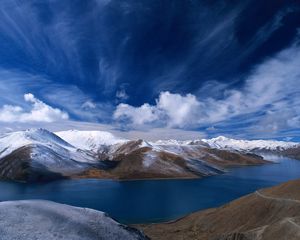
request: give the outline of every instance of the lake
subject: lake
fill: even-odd
[[[259,166],[233,168],[223,175],[214,176],[201,179],[171,180],[153,180],[121,181],[88,179],[84,180],[66,180],[47,183],[31,184],[8,182],[0,182],[0,200],[43,199],[59,202],[81,207],[87,207],[107,212],[110,216],[123,223],[144,223],[166,221],[172,220],[198,210],[219,206],[227,202],[254,191],[258,189],[275,185],[279,183],[294,179],[300,178],[300,161],[284,158],[275,158],[279,163]]]

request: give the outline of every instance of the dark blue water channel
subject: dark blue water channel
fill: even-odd
[[[140,223],[166,221],[177,218],[198,210],[219,206],[229,201],[254,191],[258,189],[275,185],[279,183],[294,179],[300,178],[300,161],[283,158],[281,158],[277,164],[269,164],[261,166],[243,167],[230,169],[227,173],[217,176],[209,177],[202,179],[176,180],[150,180],[128,181],[96,180],[92,179],[84,180],[71,180],[57,181],[48,183],[30,184],[10,182],[0,182],[0,200],[43,199],[59,202],[81,207],[86,207],[104,211],[117,220],[124,223]]]

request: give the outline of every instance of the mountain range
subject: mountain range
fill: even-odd
[[[278,141],[256,140],[252,141],[231,139],[223,137],[208,139],[183,141],[171,140],[162,140],[151,142],[140,139],[130,140],[117,137],[108,132],[100,131],[79,131],[75,130],[63,131],[54,133],[44,129],[27,129],[29,130],[1,134],[0,139],[0,178],[5,179],[23,181],[34,181],[49,180],[61,178],[99,178],[122,179],[169,178],[196,178],[223,173],[228,167],[271,163],[262,157],[266,154],[278,154],[299,159],[300,147],[299,143]]]

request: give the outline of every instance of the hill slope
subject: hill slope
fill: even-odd
[[[296,240],[300,239],[300,180],[294,180],[275,187],[261,190],[231,202],[230,203],[218,208],[197,212],[171,223],[147,225],[140,226],[151,239],[156,240],[162,239],[166,240],[170,239],[174,240],[178,239],[183,240],[187,239],[216,240],[279,240],[283,239]]]

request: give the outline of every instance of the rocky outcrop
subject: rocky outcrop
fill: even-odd
[[[33,200],[29,201],[0,202],[0,239],[7,240],[32,239],[39,240],[55,240],[59,239],[64,240],[97,240],[101,239],[106,240],[144,240],[148,239],[143,233],[136,229],[120,224],[109,217],[105,213],[90,209],[74,207],[47,201],[40,201]]]
[[[300,180],[295,180],[275,187],[261,190],[231,202],[221,207],[198,212],[173,222],[162,224],[156,224],[139,226],[151,239],[156,240],[162,239],[166,240],[170,239],[175,240],[186,240],[191,239],[212,240],[279,240],[283,239],[296,240],[300,239]]]

